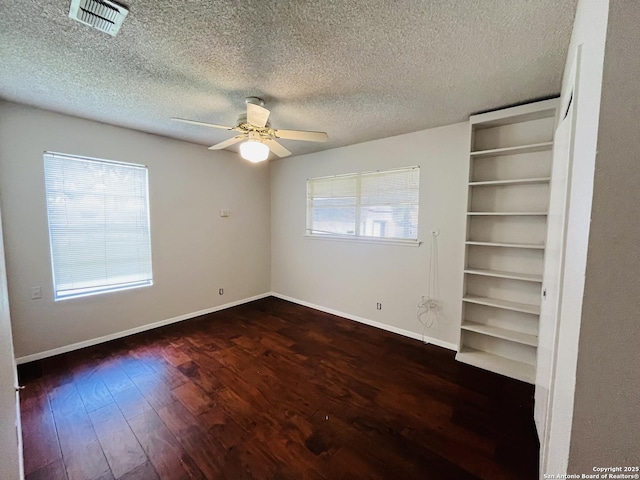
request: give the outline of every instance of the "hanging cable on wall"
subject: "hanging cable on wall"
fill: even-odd
[[[438,249],[437,238],[440,232],[435,228],[431,233],[429,264],[427,286],[427,293],[421,297],[418,307],[417,317],[419,321],[423,326],[422,333],[422,339],[423,343],[429,343],[425,341],[425,333],[426,329],[434,327],[437,323],[439,316],[441,306],[438,300]]]

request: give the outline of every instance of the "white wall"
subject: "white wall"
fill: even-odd
[[[562,93],[563,99],[567,94],[570,70],[578,48],[582,44],[581,64],[578,73],[579,80],[574,131],[574,147],[570,186],[569,208],[567,218],[565,270],[560,308],[555,389],[551,399],[552,421],[549,431],[548,463],[541,468],[541,474],[558,474],[567,472],[570,446],[572,441],[571,432],[574,418],[573,414],[576,389],[576,370],[578,359],[578,341],[580,334],[584,292],[593,190],[593,180],[596,157],[605,40],[607,24],[608,0],[580,0],[577,7],[575,22],[567,58]],[[595,384],[590,388],[599,389]]]
[[[0,199],[2,203],[9,290],[16,356],[22,357],[188,314],[268,292],[270,287],[269,165],[255,165],[239,160],[237,155],[226,152],[211,152],[204,147],[11,103],[0,103]],[[150,210],[154,284],[150,287],[57,302],[53,300],[42,156],[44,150],[143,164],[149,167]],[[43,299],[30,300],[30,288],[42,286]],[[231,217],[220,218],[218,212],[220,208],[231,209]],[[224,288],[224,296],[218,296],[218,288]]]
[[[443,306],[442,319],[425,334],[453,347],[457,346],[460,326],[465,220],[468,172],[469,128],[467,122],[453,125],[271,162],[272,290],[279,294],[370,321],[382,323],[387,327],[414,336],[421,335],[422,327],[416,317],[420,296],[426,293],[432,227],[439,229],[439,291]],[[420,181],[419,239],[424,242],[420,247],[372,244],[304,238],[306,222],[306,180],[314,177],[389,169],[414,165],[421,166]],[[376,302],[384,304],[381,311],[376,310]]]
[[[640,57],[638,53],[640,46],[640,2],[611,1],[604,59],[604,68],[591,219],[577,368],[574,411],[568,472],[591,473],[593,466],[638,466],[640,462],[640,347],[640,216],[640,137],[637,132],[640,115]]]

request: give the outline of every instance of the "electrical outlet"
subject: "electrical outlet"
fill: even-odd
[[[223,295],[224,294],[224,290],[225,289],[221,288],[219,290],[219,295]]]
[[[42,297],[42,292],[41,287],[37,286],[38,287],[32,287],[31,290],[31,299],[41,299]]]
[[[382,310],[382,303],[378,302],[376,305],[376,309],[378,310]]]

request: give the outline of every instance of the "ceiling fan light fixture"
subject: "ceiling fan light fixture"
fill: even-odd
[[[209,150],[222,150],[234,145],[240,144],[240,154],[242,158],[254,163],[266,161],[271,153],[280,158],[291,156],[291,152],[276,140],[281,138],[292,140],[320,142],[324,142],[328,140],[327,132],[322,132],[291,130],[276,130],[270,127],[268,122],[270,114],[269,110],[263,107],[264,103],[259,97],[247,97],[245,101],[246,105],[246,114],[240,115],[237,125],[233,127],[175,117],[171,119],[178,121],[198,125],[227,130],[234,130],[240,134],[209,147]]]
[[[258,163],[267,160],[270,151],[268,146],[261,142],[257,140],[248,140],[240,144],[240,153],[243,158],[253,163]]]

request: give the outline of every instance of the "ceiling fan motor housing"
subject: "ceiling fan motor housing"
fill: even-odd
[[[236,125],[241,128],[244,124],[245,125],[249,126],[247,128],[257,129],[264,130],[269,130],[271,127],[269,122],[266,123],[265,127],[256,127],[251,125],[248,121],[247,115],[246,112],[239,115],[237,121]]]
[[[251,96],[245,98],[245,103],[248,104],[253,104],[258,105],[262,107],[265,105],[264,100],[258,97]]]

